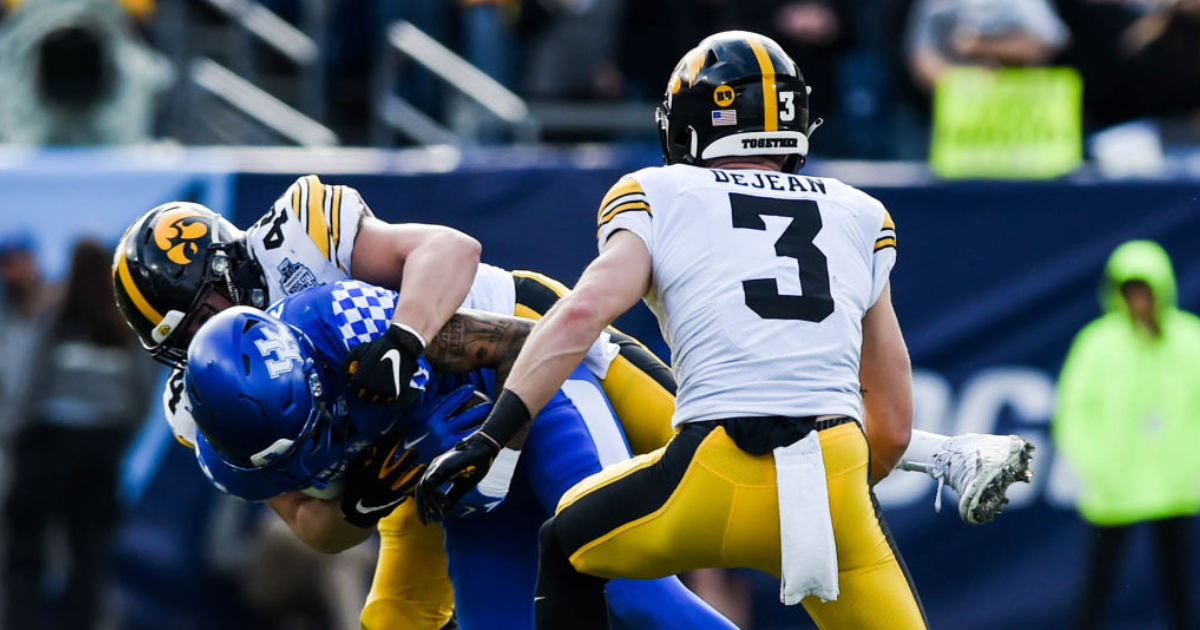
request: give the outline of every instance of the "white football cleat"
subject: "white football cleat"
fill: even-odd
[[[1006,491],[1011,484],[1018,481],[1029,482],[1032,478],[1031,462],[1034,445],[1016,435],[965,434],[947,440],[941,448],[934,452],[928,473],[939,482],[937,504],[940,509],[940,492],[943,484],[948,485],[959,494],[959,516],[968,524],[983,524],[993,521],[1008,501]]]

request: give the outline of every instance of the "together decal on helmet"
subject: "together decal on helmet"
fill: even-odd
[[[656,112],[664,158],[667,164],[694,164],[702,160],[731,156],[776,155],[786,156],[784,170],[793,172],[802,166],[808,152],[808,137],[820,122],[809,123],[808,88],[796,63],[771,39],[754,33],[739,31],[730,31],[709,36],[683,57],[672,74],[663,102]]]

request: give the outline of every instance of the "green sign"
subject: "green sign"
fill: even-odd
[[[972,67],[948,69],[939,77],[935,92],[931,163],[934,171],[946,178],[1046,179],[1068,174],[1080,164],[1082,149],[1081,116],[1082,82],[1077,72],[1069,68],[1008,68],[995,70]]]

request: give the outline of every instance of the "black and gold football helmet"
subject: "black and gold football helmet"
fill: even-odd
[[[203,205],[186,202],[171,202],[154,208],[135,221],[126,231],[114,252],[113,279],[118,307],[146,349],[159,361],[178,367],[186,361],[188,344],[199,325],[216,311],[230,304],[240,304],[263,308],[266,301],[265,281],[260,268],[246,250],[244,233],[227,220]]]
[[[717,157],[759,155],[786,155],[784,171],[793,172],[802,166],[808,152],[808,136],[821,121],[809,125],[808,88],[797,65],[776,42],[759,34],[742,31],[729,31],[711,35],[684,56],[671,75],[663,102],[656,112],[664,160],[668,164],[692,164]]]

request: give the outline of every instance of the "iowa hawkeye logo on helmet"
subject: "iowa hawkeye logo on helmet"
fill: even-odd
[[[741,31],[730,31],[712,35],[684,55],[671,75],[663,102],[656,113],[665,163],[691,164],[720,157],[763,155],[785,156],[784,170],[793,171],[802,166],[808,151],[808,136],[814,126],[809,125],[808,88],[795,62],[773,40],[758,34]]]
[[[169,260],[180,265],[189,264],[200,251],[198,241],[208,234],[209,228],[206,222],[207,218],[195,210],[181,207],[170,210],[160,215],[153,231],[154,242],[162,251],[166,252]]]
[[[145,347],[157,358],[176,366],[186,360],[186,349],[195,328],[224,303],[247,303],[261,307],[266,300],[261,271],[244,249],[244,234],[209,208],[195,203],[178,201],[160,205],[141,216],[126,232],[117,248],[114,259],[113,278],[118,307]],[[214,293],[224,298],[210,300]]]

